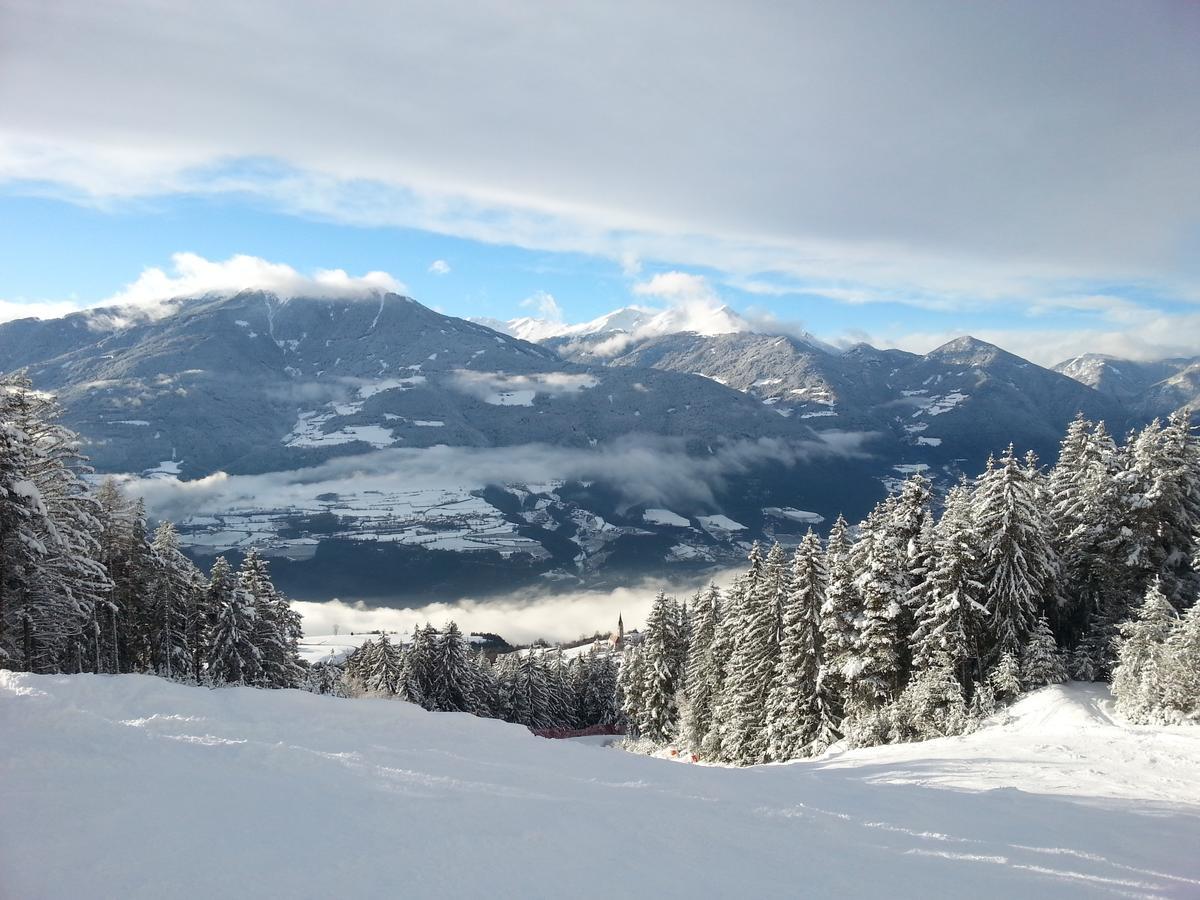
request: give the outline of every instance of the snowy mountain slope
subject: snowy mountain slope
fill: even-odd
[[[650,368],[699,374],[753,396],[777,413],[805,421],[816,429],[860,429],[878,432],[891,442],[879,451],[891,457],[899,475],[920,466],[937,475],[965,460],[967,469],[978,468],[990,453],[1012,441],[1048,460],[1054,459],[1064,428],[1078,410],[1122,427],[1129,416],[1117,401],[1062,374],[1050,371],[970,336],[956,339],[922,356],[897,350],[880,350],[862,343],[837,354],[815,342],[779,335],[742,333],[713,335],[673,334],[639,341],[607,361],[611,367]],[[570,342],[555,338],[543,343],[575,360],[590,359]]]
[[[581,356],[609,356],[628,343],[671,334],[690,333],[708,335],[749,332],[753,325],[730,308],[723,306],[676,307],[660,309],[637,306],[623,307],[583,323],[569,324],[542,318],[522,317],[506,321],[491,319],[475,319],[471,320],[524,340],[539,342],[557,339],[561,342],[569,342]]]
[[[1080,410],[1123,430],[1123,411],[1112,397],[968,337],[923,356],[859,345],[840,352],[806,337],[762,334],[726,307],[624,308],[539,345],[434,311],[404,296],[380,293],[356,299],[291,299],[250,291],[167,302],[151,310],[92,310],[58,319],[0,324],[0,371],[26,366],[37,387],[57,391],[97,470],[142,476],[131,489],[147,496],[151,514],[177,519],[182,538],[198,561],[255,547],[275,557],[280,586],[300,599],[349,599],[396,603],[505,591],[551,579],[588,582],[670,569],[691,571],[740,559],[751,539],[797,541],[807,522],[777,516],[778,509],[812,510],[809,522],[859,518],[901,477],[920,470],[948,484],[1011,442],[1051,461],[1067,422]],[[739,524],[737,529],[713,529],[704,524],[715,516]],[[645,517],[647,509],[669,509],[674,518]]]
[[[37,676],[0,672],[0,805],[19,814],[0,817],[0,895],[27,898],[454,896],[481,892],[500,897],[720,896],[959,896],[996,897],[1195,896],[1199,891],[1200,790],[1190,774],[1200,762],[1200,737],[1193,730],[1133,729],[1105,720],[1099,687],[1050,688],[1014,708],[1015,722],[956,739],[845,754],[831,759],[742,770],[674,764],[594,746],[537,739],[518,726],[453,714],[431,714],[397,701],[347,701],[295,692],[192,688],[145,676]]]
[[[817,501],[805,485],[828,481],[778,460],[796,460],[819,438],[805,422],[785,420],[752,398],[695,374],[571,364],[550,350],[426,308],[405,296],[381,294],[354,300],[282,299],[258,291],[169,302],[154,311],[96,310],[47,321],[27,320],[0,325],[0,369],[27,368],[37,387],[56,391],[98,471],[140,474],[154,482],[133,487],[151,501],[150,513],[179,519],[184,542],[200,557],[253,546],[287,560],[276,569],[282,587],[310,600],[342,597],[391,600],[511,589],[549,572],[590,577],[602,567],[661,566],[667,558],[693,567],[742,555],[742,549],[695,528],[679,534],[644,521],[638,504],[661,506],[658,484],[673,480],[691,496],[689,514],[725,513],[765,524],[762,507],[811,507]],[[753,509],[725,510],[723,496],[755,499]],[[875,489],[847,499],[855,510],[880,488]],[[665,478],[652,477],[653,466],[669,470]]]
[[[1195,407],[1200,399],[1200,357],[1169,359],[1149,362],[1121,359],[1101,354],[1085,354],[1062,362],[1055,366],[1055,370],[1118,400],[1136,411],[1143,417],[1164,416],[1185,405]]]

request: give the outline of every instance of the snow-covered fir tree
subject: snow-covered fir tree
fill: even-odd
[[[681,739],[685,745],[699,751],[712,724],[714,706],[721,688],[722,674],[716,652],[718,630],[721,620],[721,594],[714,583],[698,595],[693,606],[692,626],[687,657],[686,682],[688,702],[681,726]]]
[[[977,580],[979,539],[973,521],[970,492],[960,485],[947,494],[944,511],[934,530],[932,551],[924,568],[922,580],[909,592],[917,609],[917,625],[913,637],[915,667],[920,671],[948,660],[963,687],[968,686],[979,673],[978,641],[984,630],[987,612],[982,602],[985,587]]]
[[[679,710],[676,705],[676,694],[681,686],[685,660],[679,649],[683,642],[678,604],[660,591],[651,608],[646,624],[644,638],[639,651],[643,671],[640,709],[638,715],[640,733],[651,741],[664,742],[673,738],[677,731]]]
[[[820,628],[821,610],[825,602],[827,576],[824,566],[824,553],[819,539],[810,528],[796,551],[792,563],[789,595],[785,603],[779,655],[767,703],[766,718],[769,757],[778,760],[792,759],[820,751],[838,739],[833,701],[822,683],[822,642]]]
[[[860,527],[859,537],[851,551],[850,560],[856,572],[855,586],[862,601],[861,612],[857,620],[854,644],[848,659],[842,666],[842,673],[847,683],[847,713],[860,715],[874,711],[894,699],[901,688],[904,675],[899,643],[898,618],[907,599],[902,574],[907,549],[898,544],[898,535],[890,526],[895,507],[894,498],[888,498],[876,507]]]
[[[278,593],[271,582],[266,560],[252,548],[246,555],[238,574],[242,589],[253,599],[256,612],[256,641],[261,653],[260,681],[264,687],[284,688],[297,686],[302,674],[298,658],[298,644],[302,631],[300,619],[284,597]]]
[[[996,700],[1001,703],[1010,703],[1020,695],[1022,688],[1020,666],[1017,656],[1008,650],[1003,650],[1000,654],[995,666],[991,669],[988,675],[988,683]]]
[[[1119,627],[1118,663],[1113,672],[1112,690],[1116,700],[1118,711],[1134,722],[1152,722],[1162,720],[1160,713],[1171,667],[1167,651],[1167,642],[1178,619],[1178,613],[1163,591],[1160,579],[1156,578],[1147,590],[1143,601],[1136,610],[1134,617]]]
[[[768,757],[766,726],[766,703],[779,657],[781,578],[785,568],[778,558],[765,557],[756,543],[751,551],[740,599],[733,610],[730,623],[732,646],[719,706],[723,720],[721,751],[723,759],[741,764],[765,761]]]
[[[1022,649],[1020,662],[1022,687],[1027,691],[1050,684],[1057,684],[1067,680],[1067,672],[1048,621],[1044,615],[1038,619],[1028,642]]]
[[[218,599],[207,662],[207,671],[215,682],[251,685],[260,683],[263,667],[263,653],[258,641],[259,636],[255,598],[238,583]]]
[[[974,501],[976,526],[981,540],[980,581],[985,587],[986,643],[981,649],[987,666],[1005,652],[1019,655],[1048,599],[1053,596],[1053,584],[1057,563],[1050,541],[1051,531],[1036,469],[1027,461],[1023,466],[1011,445],[997,464],[991,462],[979,480]]]

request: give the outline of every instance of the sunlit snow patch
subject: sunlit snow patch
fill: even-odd
[[[669,510],[660,508],[651,508],[644,511],[642,520],[650,524],[684,528],[690,526],[690,520],[679,515]]]

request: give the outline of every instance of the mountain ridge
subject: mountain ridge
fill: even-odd
[[[825,528],[840,512],[855,519],[907,475],[923,471],[942,486],[978,469],[989,454],[1013,441],[1052,462],[1065,425],[1078,412],[1126,425],[1123,405],[1100,391],[967,336],[922,355],[859,344],[840,351],[802,337],[755,330],[651,333],[692,319],[643,318],[645,307],[593,320],[596,333],[526,341],[473,322],[437,313],[409,297],[377,291],[361,299],[296,297],[244,291],[165,302],[149,310],[114,308],[0,325],[0,370],[26,369],[38,388],[56,392],[96,469],[124,477],[158,511],[179,519],[182,539],[197,558],[255,547],[275,556],[281,586],[300,597],[338,596],[392,603],[546,583],[597,583],[663,568],[690,575],[739,559],[752,539],[795,541],[810,524]],[[612,341],[609,356],[592,352],[602,341]],[[635,330],[603,330],[616,321]]]

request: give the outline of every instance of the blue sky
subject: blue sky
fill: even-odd
[[[85,307],[106,301],[150,267],[170,270],[172,253],[191,252],[216,262],[240,253],[290,265],[302,272],[341,268],[353,275],[377,269],[390,273],[418,300],[450,315],[507,318],[538,314],[535,302],[541,293],[553,296],[567,321],[584,321],[626,304],[664,305],[662,301],[633,293],[632,288],[657,273],[678,270],[668,262],[643,262],[634,274],[617,261],[579,253],[539,251],[390,226],[353,226],[270,210],[244,197],[194,198],[167,197],[95,206],[27,193],[28,185],[11,185],[0,194],[0,244],[7,249],[2,285],[7,299],[37,309],[41,302],[68,300]],[[845,304],[798,292],[780,296],[754,294],[727,282],[721,271],[692,265],[687,271],[709,279],[721,301],[741,311],[767,310],[777,318],[831,338],[923,327],[934,333],[1005,326],[1012,316],[1001,312],[932,312],[897,303]],[[1057,315],[1043,322],[1069,324],[1074,317]],[[448,272],[430,271],[435,261],[444,262]]]
[[[628,304],[726,303],[760,321],[763,315],[835,341],[864,340],[919,351],[968,332],[1047,364],[1087,350],[1145,358],[1200,353],[1200,6],[1162,1],[1132,7],[1116,0],[966,4],[943,0],[890,4],[614,4],[571,10],[535,0],[516,5],[486,0],[471,11],[368,0],[339,9],[314,0],[86,3],[14,1],[0,8],[0,27],[10,38],[0,62],[0,315],[47,314],[184,283],[174,255],[188,252],[211,262],[207,274],[227,278],[237,254],[286,265],[307,276],[321,269],[388,273],[420,301],[452,314],[507,318],[530,313],[547,294],[570,323]],[[673,271],[691,293],[647,294],[650,278]]]

